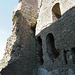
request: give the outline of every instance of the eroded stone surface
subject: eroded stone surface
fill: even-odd
[[[75,75],[75,38],[75,6],[75,0],[38,0],[19,0],[19,4],[17,6],[14,10],[13,15],[13,26],[12,35],[8,38],[6,46],[6,50],[4,56],[4,57],[0,62],[0,67],[1,75]],[[50,34],[51,34],[48,38],[46,37]],[[55,9],[58,7],[60,9]],[[60,15],[60,19],[59,17]]]

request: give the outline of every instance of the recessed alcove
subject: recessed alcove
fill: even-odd
[[[49,33],[46,38],[46,43],[47,51],[49,56],[52,60],[52,61],[56,58],[58,57],[59,53],[56,49],[55,46],[54,37],[52,33]]]
[[[52,18],[53,22],[57,21],[61,16],[60,4],[58,3],[57,3],[53,6],[52,11]]]
[[[39,60],[38,58],[40,64],[42,65],[44,62],[43,57],[43,53],[42,44],[42,40],[40,36],[38,37],[37,38],[37,46],[36,44],[37,48],[36,46],[37,50],[36,48],[38,56]]]
[[[71,47],[73,59],[73,63],[75,64],[75,47],[73,47],[72,49]]]

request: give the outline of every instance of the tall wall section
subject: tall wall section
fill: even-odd
[[[36,67],[36,62],[35,47],[35,35],[34,28],[36,24],[37,18],[37,9],[38,11],[37,6],[38,8],[37,4],[38,6],[37,0],[21,0],[17,6],[14,10],[13,15],[13,26],[12,35],[8,38],[6,48],[5,54],[3,60],[1,60],[0,67],[1,75],[33,75],[34,73],[34,71],[36,75],[37,75],[36,71],[35,71]]]
[[[42,0],[42,3],[40,5],[39,15],[38,16],[36,28],[36,34],[35,34],[37,38],[36,37],[37,41],[37,47],[39,48],[37,51],[38,51],[38,53],[40,48],[41,52],[42,56],[39,57],[41,61],[39,61],[43,63],[39,65],[38,71],[39,75],[75,75],[75,51],[74,53],[75,49],[75,21],[75,0],[70,0],[72,1],[68,0]],[[38,43],[41,38],[41,44]]]
[[[36,35],[42,30],[48,26],[50,24],[54,23],[53,18],[53,9],[55,5],[56,5],[56,8],[54,9],[56,9],[55,12],[60,15],[61,16],[67,11],[71,8],[75,6],[75,0],[70,0],[72,1],[68,0],[41,0],[41,2],[39,2],[39,7],[40,5],[39,9],[40,7],[39,14],[37,21],[36,31]],[[58,7],[56,4],[59,3]],[[60,11],[60,13],[58,12],[56,12],[56,11]],[[57,9],[58,8],[60,9]]]
[[[75,36],[75,0],[19,0],[19,4],[17,6],[14,10],[13,15],[13,26],[12,35],[8,38],[6,48],[4,57],[0,62],[0,70],[1,75],[75,75],[75,38],[74,40]]]

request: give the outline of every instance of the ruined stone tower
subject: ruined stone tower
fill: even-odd
[[[0,67],[1,75],[75,75],[75,0],[19,0],[19,3],[13,12],[13,26],[12,35],[8,38],[6,46],[6,49],[4,57],[0,62]]]

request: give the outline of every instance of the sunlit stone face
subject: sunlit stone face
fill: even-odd
[[[3,59],[4,53],[5,52],[2,47],[0,50],[0,60]]]

